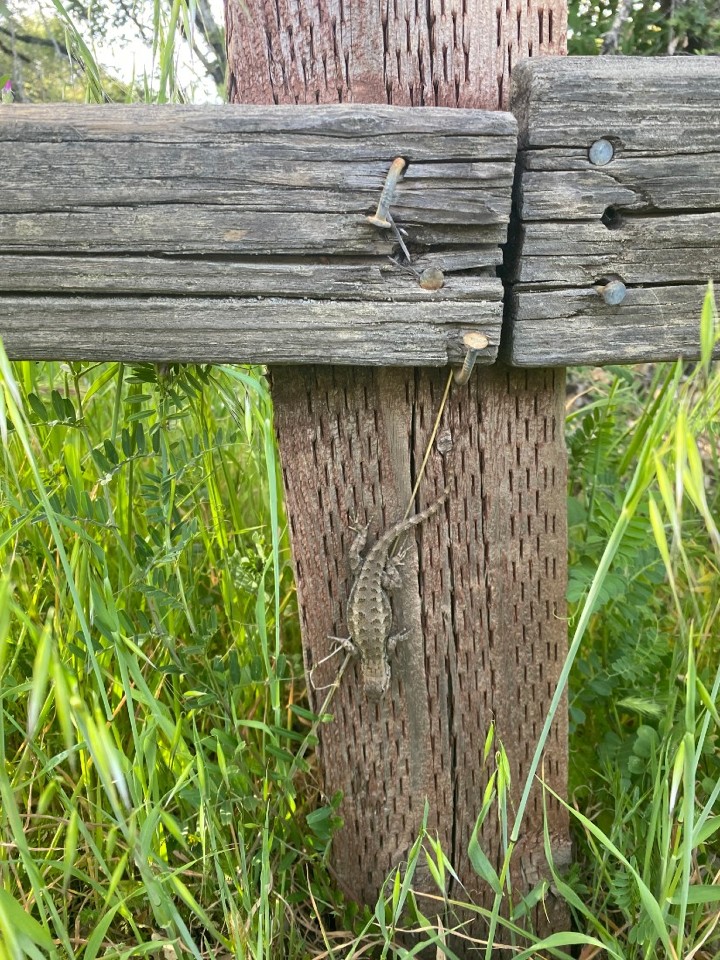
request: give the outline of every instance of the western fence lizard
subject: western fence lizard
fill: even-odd
[[[402,585],[398,568],[399,560],[391,558],[390,551],[398,538],[433,515],[447,498],[448,490],[426,510],[399,522],[384,532],[368,551],[364,559],[360,556],[367,540],[367,526],[360,530],[350,552],[351,568],[356,574],[348,602],[347,619],[349,638],[333,638],[343,646],[359,656],[364,689],[369,699],[379,700],[388,689],[390,681],[390,659],[398,642],[406,638],[407,630],[392,635],[393,613],[388,593]]]

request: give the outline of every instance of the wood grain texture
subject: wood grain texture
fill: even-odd
[[[388,234],[379,231],[368,223],[364,212],[357,210],[345,214],[245,211],[241,214],[224,207],[162,205],[143,209],[121,207],[63,212],[0,215],[0,230],[5,239],[4,251],[22,253],[105,253],[132,254],[140,252],[190,256],[308,256],[326,257],[356,255],[371,259],[390,255],[397,246]],[[432,226],[420,224],[413,232],[409,248],[449,244],[498,245],[506,240],[506,226],[486,229],[479,225],[439,223]],[[193,264],[185,263],[189,275]]]
[[[147,296],[232,297],[241,292],[243,298],[299,298],[311,300],[321,294],[329,300],[380,301],[399,303],[428,301],[428,292],[419,285],[416,277],[388,258],[368,262],[355,258],[318,259],[301,257],[285,262],[246,258],[195,261],[190,276],[184,259],[159,255],[118,257],[89,255],[65,256],[37,255],[12,256],[0,254],[0,293],[38,293],[38,277],[42,275],[44,288],[60,295],[77,294],[101,296]],[[441,261],[446,283],[432,294],[432,303],[439,300],[478,301],[478,309],[482,311],[483,303],[501,300],[502,288],[495,280],[495,267],[503,260],[500,248],[455,248],[443,251]],[[441,257],[436,253],[418,257],[414,265],[418,271],[438,265]]]
[[[565,373],[561,370],[513,370],[496,363],[453,393],[428,468],[427,486],[432,490],[449,479],[452,491],[447,510],[447,530],[441,533],[439,553],[432,536],[422,537],[420,557],[422,576],[427,689],[432,703],[434,754],[447,738],[451,763],[452,860],[470,896],[483,905],[491,902],[490,890],[473,871],[467,849],[491,768],[479,758],[491,720],[507,754],[512,782],[512,803],[517,803],[567,649],[565,592],[567,580],[566,457],[564,434]],[[525,818],[521,843],[512,865],[513,890],[529,891],[548,875],[544,852],[542,798],[536,790]],[[425,453],[433,423],[427,411],[437,409],[443,380],[438,375],[432,382],[423,370],[416,389],[415,462]],[[567,718],[564,704],[553,726],[545,755],[545,775],[562,797],[567,787]],[[557,800],[548,796],[547,825],[555,861],[567,867],[571,857],[566,810]],[[536,931],[562,930],[568,922],[566,909],[550,892],[532,918]],[[502,837],[498,818],[489,815],[478,837],[496,870],[502,867]]]
[[[244,299],[182,297],[168,298],[0,297],[0,329],[8,356],[30,359],[107,360],[126,359],[162,362],[231,362],[292,363],[301,355],[304,363],[357,364],[360,356],[365,364],[402,366],[424,364],[443,367],[449,360],[460,364],[465,356],[462,337],[470,329],[484,332],[489,342],[477,359],[489,364],[499,345],[498,302],[411,302],[390,307],[382,301],[283,300],[278,298]]]
[[[511,363],[521,366],[637,362],[699,357],[699,319],[706,283],[720,275],[720,255],[717,240],[720,224],[720,67],[715,58],[607,58],[554,59],[520,66],[514,76],[513,108],[519,120],[521,148],[516,193],[519,222],[515,228],[506,352]],[[621,305],[607,306],[596,288],[614,277],[623,281],[629,290]],[[589,147],[601,137],[612,143],[615,152],[609,163],[595,166],[589,159]]]
[[[520,790],[565,653],[566,520],[565,516],[564,377],[562,371],[515,371],[494,365],[451,394],[415,508],[424,509],[448,485],[451,493],[443,510],[416,531],[417,550],[408,551],[402,604],[395,604],[397,626],[411,630],[392,662],[392,688],[379,704],[365,698],[357,664],[352,662],[331,705],[335,721],[320,729],[320,755],[326,792],[344,791],[343,826],[333,847],[333,866],[350,897],[373,903],[387,874],[406,858],[429,800],[431,832],[437,831],[469,894],[487,904],[490,892],[472,870],[467,849],[491,767],[482,763],[482,747],[492,720],[508,754],[514,788]],[[333,636],[346,636],[345,612],[352,579],[349,562],[353,523],[370,523],[370,542],[403,515],[415,468],[424,455],[445,384],[443,372],[319,367],[275,369],[273,391],[283,468],[311,702],[317,707],[337,671],[342,657],[328,660]],[[516,889],[530,889],[544,874],[541,797],[536,794],[515,865]],[[546,781],[560,788],[565,784],[567,720],[562,714],[553,728],[545,766]],[[549,797],[549,826],[556,861],[565,864],[570,860],[566,812]],[[480,834],[484,848],[499,869],[502,844],[498,821],[490,816]],[[416,889],[437,889],[423,866],[413,880]],[[565,921],[552,896],[544,904],[556,928]]]
[[[720,212],[663,217],[616,215],[617,228],[609,229],[601,222],[530,222],[522,230],[522,253],[515,278],[523,284],[595,285],[608,276],[619,276],[628,286],[663,285],[705,282],[720,272],[720,249],[713,239],[720,231]],[[525,287],[517,292],[523,297]]]
[[[507,107],[510,73],[522,58],[566,53],[567,8],[555,0],[506,0],[500,5],[491,0],[447,0],[421,4],[408,0],[380,5],[364,0],[349,5],[343,0],[320,0],[311,4],[278,0],[274,5],[259,3],[236,16],[228,3],[227,38],[229,55],[238,65],[229,78],[230,99],[234,102],[263,102],[269,94],[276,104],[383,103],[399,105],[502,109]]]
[[[399,147],[409,151],[407,160],[450,160],[462,157],[484,159],[495,154],[506,157],[510,141],[493,145],[482,141],[509,137],[514,142],[515,122],[509,114],[481,109],[460,113],[439,107],[438,111],[399,109],[380,101],[319,107],[281,106],[276,109],[234,101],[226,105],[124,105],[20,104],[4,105],[0,130],[0,142],[41,144],[78,142],[86,145],[93,141],[111,144],[175,144],[196,149],[199,143],[210,150],[218,148],[220,162],[234,156],[238,146],[259,158],[282,160],[297,159],[324,160],[330,148],[338,160],[383,159]]]
[[[517,127],[511,114],[437,109],[418,112],[405,108],[343,106],[276,108],[249,107],[31,106],[16,104],[4,109],[0,118],[0,155],[6,187],[0,195],[1,272],[0,277],[0,332],[12,357],[268,362],[443,365],[464,355],[456,348],[464,333],[481,329],[492,344],[479,358],[482,364],[494,360],[500,337],[502,286],[495,272],[507,235]],[[376,208],[389,166],[398,154],[409,162],[391,209],[420,270],[433,266],[447,275],[440,290],[428,290],[398,261],[396,237],[366,221]],[[359,304],[351,314],[341,304],[347,299]]]
[[[548,358],[572,349],[575,363],[599,365],[637,362],[638,344],[652,343],[652,355],[655,360],[697,359],[699,349],[699,316],[706,290],[705,285],[684,284],[670,287],[658,286],[630,289],[623,304],[609,308],[593,290],[544,290],[527,293],[519,299],[517,322],[533,329],[533,334],[522,339],[522,361],[528,366],[538,366],[546,363]],[[525,327],[521,327],[518,336],[522,337]]]
[[[482,746],[493,719],[511,758],[514,803],[566,652],[565,591],[565,455],[562,426],[564,375],[482,367],[465,387],[453,388],[414,508],[423,509],[448,483],[452,491],[442,512],[416,531],[407,556],[402,590],[394,600],[395,620],[411,634],[394,659],[391,692],[379,705],[366,701],[353,663],[331,704],[335,723],[320,726],[318,756],[325,794],[343,791],[343,826],[333,843],[331,863],[350,897],[373,905],[387,873],[406,860],[428,800],[431,832],[437,832],[466,889],[479,903],[488,906],[493,894],[473,871],[466,850],[491,769],[482,762]],[[365,0],[300,0],[296,3],[226,0],[231,99],[283,104],[380,103],[498,108],[507,101],[510,72],[520,58],[564,51],[566,12],[564,0],[435,0],[378,5]],[[335,679],[339,658],[319,665],[330,650],[330,634],[346,635],[345,612],[350,582],[350,520],[370,522],[369,543],[405,512],[447,381],[442,371],[334,367],[273,368],[273,389],[311,703],[318,708],[325,694],[318,687]],[[536,801],[523,828],[524,847],[516,861],[515,890],[528,889],[545,872],[542,817]],[[560,716],[547,751],[545,776],[561,796],[567,791],[566,720]],[[568,816],[559,804],[550,803],[551,841],[558,861],[568,862]],[[550,895],[535,913],[536,930],[562,929],[568,920]],[[486,818],[481,841],[492,862],[498,863],[503,845],[495,816]],[[445,252],[447,269],[471,264],[475,248],[458,244]],[[414,878],[415,888],[438,892],[424,864]],[[451,941],[457,956],[472,956],[467,943]],[[470,931],[482,937],[482,923]]]
[[[521,124],[521,146],[530,149],[577,147],[587,149],[587,135],[616,137],[623,151],[646,151],[660,155],[693,154],[716,150],[720,133],[720,115],[716,106],[720,98],[720,69],[715,57],[613,57],[555,58],[527,61],[513,75],[512,109]]]

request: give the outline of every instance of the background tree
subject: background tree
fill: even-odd
[[[102,90],[103,99],[120,100],[146,99],[146,90],[158,82],[168,87],[166,94],[158,99],[172,99],[192,99],[200,87],[204,99],[224,96],[226,62],[224,31],[214,13],[211,0],[188,0],[139,3],[129,0],[102,0],[89,4],[81,0],[56,1],[51,5],[41,2],[18,2],[11,8],[4,0],[0,0],[0,76],[10,77],[15,100],[31,102],[86,99],[89,83]],[[105,67],[97,65],[104,57],[89,56],[85,44],[104,55]],[[162,50],[174,50],[172,63],[163,62]],[[169,34],[176,35],[178,43],[165,42]],[[147,65],[137,69],[132,66],[135,60]]]
[[[148,63],[155,63],[159,74],[163,69],[157,62],[158,38],[169,31],[177,32],[178,42],[174,47],[183,83],[173,89],[183,100],[194,97],[193,87],[204,86],[204,96],[225,96],[226,61],[224,28],[219,5],[215,0],[162,0],[158,3],[133,0],[56,0],[51,4],[38,0],[18,0],[11,8],[5,0],[0,0],[0,76],[11,77],[15,99],[33,101],[82,100],[87,96],[87,60],[77,48],[77,36],[69,30],[67,16],[79,27],[88,44],[99,50],[146,49]],[[569,51],[571,55],[615,54],[658,55],[720,54],[720,0],[569,0]],[[101,83],[104,95],[112,100],[136,99],[151,80],[139,74],[129,76],[116,58],[102,73]]]
[[[76,23],[85,24],[91,35],[99,41],[103,41],[112,36],[137,35],[150,48],[154,43],[157,14],[154,2],[139,3],[135,0],[102,0],[98,2],[88,3],[84,0],[66,0],[66,8]],[[187,4],[180,4],[182,15],[179,22],[180,33],[207,74],[214,81],[220,93],[224,94],[226,67],[225,36],[224,27],[216,18],[209,0],[193,0]]]
[[[569,54],[574,55],[591,55],[596,53],[636,55],[680,55],[720,53],[720,0],[592,0],[569,0]]]

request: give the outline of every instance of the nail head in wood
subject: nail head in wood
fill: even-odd
[[[443,271],[436,267],[427,267],[420,275],[419,280],[419,284],[421,288],[432,291],[441,289],[444,285],[445,281]]]
[[[454,381],[456,385],[463,385],[467,383],[471,375],[479,352],[489,346],[489,339],[482,333],[475,332],[463,335],[463,344],[467,351],[466,355],[461,368],[454,371]]]
[[[619,305],[624,300],[627,291],[624,283],[619,280],[613,280],[603,285],[597,286],[596,289],[603,299],[606,304],[612,306]]]
[[[611,142],[603,138],[601,138],[592,143],[589,150],[589,159],[592,164],[600,166],[608,164],[614,158],[614,148]]]
[[[503,339],[510,364],[526,367],[625,364],[699,358],[701,352],[698,322],[708,277],[720,276],[720,180],[716,169],[720,136],[720,58],[694,57],[591,57],[529,58],[514,66],[514,108],[520,121],[523,165],[518,174],[516,237],[521,238]],[[600,138],[614,145],[614,157],[608,165],[592,164],[588,152]],[[616,278],[628,286],[620,305],[611,303],[623,290],[595,290]]]

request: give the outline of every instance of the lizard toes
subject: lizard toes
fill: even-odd
[[[343,649],[353,654],[357,654],[358,648],[352,640],[351,638],[344,638],[331,636],[327,639],[333,641],[335,651]]]

